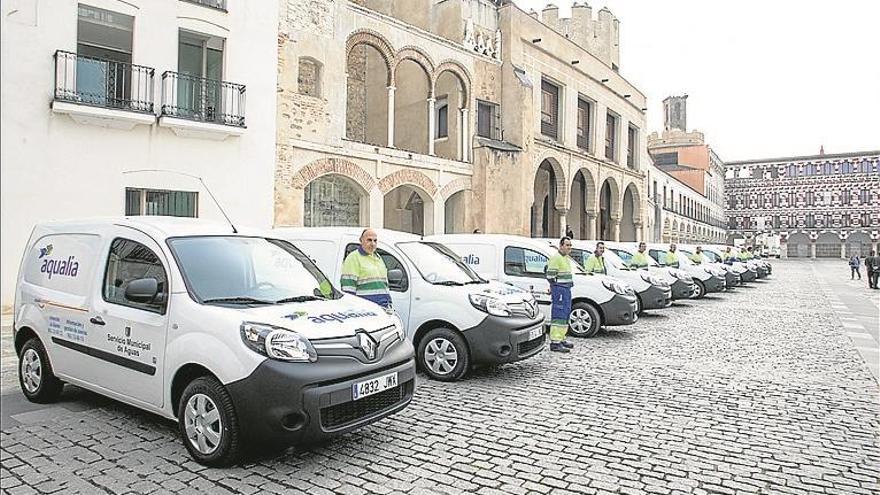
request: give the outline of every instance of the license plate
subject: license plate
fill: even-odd
[[[538,338],[542,336],[544,332],[544,330],[543,326],[539,326],[530,330],[529,335],[527,341],[530,341]]]
[[[395,387],[398,385],[398,373],[394,372],[383,376],[352,384],[352,395],[354,401],[368,396],[376,394]]]

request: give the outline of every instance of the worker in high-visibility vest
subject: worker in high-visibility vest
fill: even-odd
[[[589,257],[584,267],[586,272],[590,273],[607,274],[607,269],[605,265],[604,254],[604,242],[598,241],[594,252]]]
[[[378,241],[376,232],[371,229],[365,229],[360,236],[360,247],[347,255],[342,266],[341,281],[341,291],[367,299],[386,308],[390,308],[392,302],[390,297],[386,266],[380,255],[376,252]]]
[[[677,251],[677,247],[675,243],[672,243],[664,258],[665,264],[670,267],[677,268],[679,267],[679,255]]]
[[[550,344],[550,351],[568,353],[573,346],[566,339],[572,303],[571,288],[573,286],[572,261],[570,254],[573,246],[569,237],[562,237],[559,244],[558,252],[549,258],[546,269],[546,277],[550,283],[552,304],[551,309]]]
[[[638,251],[634,254],[630,260],[629,265],[630,268],[647,268],[649,265],[648,255],[646,252],[646,243],[640,242],[638,249]]]
[[[696,264],[700,264],[704,261],[705,257],[701,246],[697,246],[694,253],[690,256],[690,260],[694,263]]]

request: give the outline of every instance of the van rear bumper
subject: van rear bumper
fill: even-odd
[[[530,319],[523,317],[504,317],[489,315],[477,325],[462,331],[471,352],[472,364],[500,364],[516,362],[533,356],[541,352],[545,348],[544,343],[546,339],[543,313],[539,312],[535,319]],[[529,338],[533,329],[537,333],[540,328],[540,336],[536,338]]]
[[[612,299],[600,305],[604,318],[604,326],[611,326],[629,325],[635,323],[638,319],[637,308],[637,300],[635,295],[627,295],[615,294]]]
[[[412,344],[407,341],[393,346],[382,359],[375,363],[367,364],[347,356],[321,356],[316,363],[290,363],[269,359],[260,364],[249,376],[225,385],[234,402],[242,437],[251,447],[266,444],[281,446],[310,443],[351,431],[389,416],[405,408],[411,401],[415,386],[415,367]],[[397,387],[353,401],[353,384],[394,373],[398,374]]]

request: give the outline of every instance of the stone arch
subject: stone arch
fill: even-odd
[[[576,238],[591,239],[596,238],[595,220],[597,204],[596,186],[594,178],[590,168],[582,167],[575,172],[571,182],[569,200],[570,205],[567,220]]]
[[[351,52],[357,45],[364,44],[368,45],[376,49],[380,54],[384,60],[388,69],[387,78],[387,86],[393,85],[393,71],[396,66],[395,51],[389,41],[379,33],[375,31],[367,29],[360,29],[352,32],[347,39],[346,44],[346,57],[350,56]]]
[[[546,161],[553,170],[555,178],[555,184],[556,198],[555,207],[558,209],[567,209],[568,205],[567,185],[569,181],[564,169],[561,164],[561,159],[553,153],[549,152],[541,156],[535,164],[533,168],[532,175],[534,177],[541,165]]]
[[[621,202],[619,188],[616,179],[610,176],[606,176],[601,182],[598,194],[598,203],[599,207],[598,216],[598,229],[599,239],[608,240],[616,240],[615,233],[614,222],[620,221],[620,206]]]
[[[403,60],[411,60],[420,65],[427,75],[431,88],[435,79],[435,65],[430,56],[424,52],[421,48],[414,46],[406,46],[399,49],[394,56],[393,67],[394,78],[392,80],[397,83],[396,75],[398,67]]]
[[[472,79],[467,69],[457,61],[447,59],[441,62],[434,71],[431,82],[431,87],[436,88],[437,80],[443,72],[451,72],[459,79],[462,85],[463,97],[463,101],[467,103],[465,108],[470,108],[470,91],[472,84]]]
[[[621,209],[620,230],[619,239],[622,241],[636,241],[639,235],[638,230],[641,223],[641,200],[638,187],[634,182],[629,182],[626,187],[622,198]]]
[[[397,187],[404,185],[411,185],[422,190],[430,197],[434,197],[438,189],[435,183],[425,174],[419,171],[407,168],[399,170],[382,178],[378,183],[378,187],[383,194],[386,194]]]
[[[448,200],[453,195],[459,192],[472,189],[472,180],[468,176],[451,181],[442,187],[440,194],[444,200]]]
[[[324,175],[335,174],[346,177],[354,181],[368,193],[373,188],[376,183],[374,179],[362,168],[353,162],[343,159],[330,157],[316,160],[299,169],[294,175],[292,179],[292,186],[296,189],[304,189],[308,183]]]

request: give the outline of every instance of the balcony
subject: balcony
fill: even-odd
[[[55,90],[52,108],[54,112],[67,114],[77,122],[122,129],[130,129],[139,124],[149,125],[155,122],[154,109],[154,69],[124,62],[79,55],[69,52],[58,50],[55,54]]]
[[[195,4],[218,10],[225,12],[227,12],[227,0],[183,0],[187,2]]]
[[[186,137],[201,137],[217,139],[224,139],[228,136],[242,134],[245,127],[245,85],[167,71],[162,76],[162,101],[160,126],[169,127],[177,134]]]

